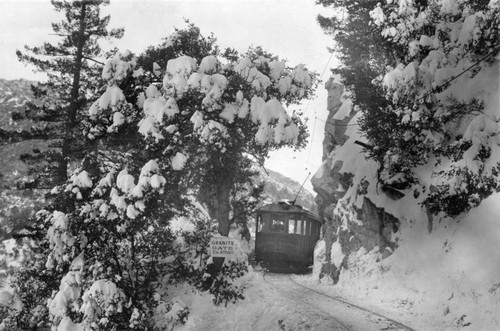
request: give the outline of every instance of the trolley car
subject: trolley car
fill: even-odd
[[[314,247],[320,236],[320,232],[322,224],[318,216],[306,210],[299,206],[285,202],[280,202],[273,204],[268,204],[256,210],[255,258],[258,263],[272,271],[291,271],[304,272],[313,263]]]

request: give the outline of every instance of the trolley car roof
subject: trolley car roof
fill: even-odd
[[[289,213],[297,213],[304,214],[319,222],[321,222],[319,216],[299,206],[284,202],[280,202],[278,203],[268,204],[261,207],[256,210],[258,212],[268,212]]]

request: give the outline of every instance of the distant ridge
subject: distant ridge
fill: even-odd
[[[269,203],[276,202],[280,200],[293,200],[299,191],[301,184],[290,178],[285,176],[278,172],[267,169],[259,168],[259,179],[265,183],[264,193],[266,194],[265,203]],[[312,194],[304,188],[301,189],[296,204],[301,206],[306,209],[315,213],[317,213],[317,208],[313,194]]]
[[[25,106],[27,102],[33,100],[33,95],[31,91],[31,86],[34,82],[22,79],[10,80],[0,79],[0,127],[4,128],[8,126],[17,125],[12,120],[11,113],[19,111],[24,111],[23,107]]]

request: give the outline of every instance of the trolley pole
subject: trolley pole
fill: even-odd
[[[297,199],[300,192],[305,184],[305,183],[311,174],[311,172],[309,172],[309,173],[299,189],[293,201],[292,200],[292,205],[295,205]]]

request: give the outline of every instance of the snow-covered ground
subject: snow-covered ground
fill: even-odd
[[[209,295],[193,291],[190,287],[179,286],[173,296],[190,308],[190,314],[186,324],[177,330],[314,330],[367,330],[408,330],[402,326],[373,314],[334,300],[330,298],[295,284],[287,275],[273,274],[264,275],[263,271],[250,271],[241,282],[247,286],[245,293],[245,299],[234,304],[230,303],[226,306],[214,306]]]
[[[332,285],[327,281],[319,282],[316,274],[292,275],[293,280],[317,291],[349,302],[402,323],[416,330],[498,330],[500,326],[500,279],[496,271],[500,270],[500,252],[496,249],[500,231],[496,216],[500,215],[500,194],[496,194],[483,202],[481,206],[459,221],[442,221],[430,235],[426,225],[415,223],[404,224],[399,238],[400,246],[392,256],[378,263],[374,257],[378,252],[361,253],[352,260],[349,270],[343,270],[338,284]],[[205,294],[196,294],[186,288],[179,288],[177,295],[192,309],[187,323],[181,330],[366,330],[400,329],[396,325],[380,320],[376,315],[363,313],[359,308],[354,311],[320,294],[298,288],[284,275],[269,275],[264,278],[262,272],[252,271],[241,281],[246,285],[245,300],[223,307],[217,307],[211,304],[211,298]]]
[[[235,304],[229,303],[227,307],[221,306],[217,307],[212,304],[210,295],[195,293],[186,288],[179,288],[178,297],[192,309],[186,325],[178,330],[278,330],[282,329],[291,330],[322,330],[331,329],[335,330],[338,323],[331,321],[323,315],[311,309],[306,312],[301,305],[283,296],[279,290],[264,281],[261,273],[251,272],[245,277],[244,282],[248,287],[244,294],[246,299]]]

